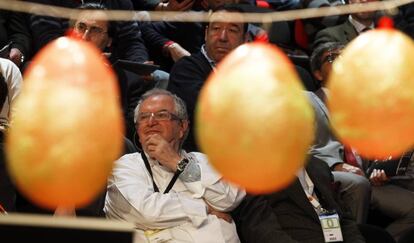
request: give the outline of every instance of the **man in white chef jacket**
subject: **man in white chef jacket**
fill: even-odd
[[[185,104],[181,99],[165,90],[153,89],[144,94],[141,98],[135,111],[135,120],[137,132],[143,152],[124,155],[118,160],[108,181],[108,191],[104,209],[108,218],[122,220],[134,223],[137,229],[136,242],[198,242],[202,243],[239,242],[235,224],[227,213],[236,207],[246,195],[244,191],[222,180],[219,174],[213,170],[204,154],[181,150],[181,146],[188,132],[189,124]]]

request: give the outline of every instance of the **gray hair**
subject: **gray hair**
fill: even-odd
[[[153,96],[160,95],[165,95],[171,97],[173,100],[175,109],[175,115],[179,118],[181,122],[183,121],[187,121],[188,123],[188,115],[186,105],[184,101],[176,95],[166,90],[162,89],[154,88],[144,93],[139,100],[134,112],[134,123],[137,124],[137,121],[140,109],[141,104],[147,99]],[[188,127],[184,134],[183,138],[180,142],[179,146],[180,150],[182,146],[188,135],[189,131],[190,128]]]
[[[328,42],[318,45],[312,53],[310,60],[311,71],[314,72],[321,69],[322,63],[322,57],[325,52],[330,51],[336,50],[340,50],[344,49],[345,45],[339,42]]]
[[[163,95],[171,97],[173,99],[175,110],[175,115],[181,120],[188,120],[188,115],[186,105],[184,101],[176,95],[166,90],[162,89],[154,88],[144,93],[139,100],[134,112],[134,122],[136,125],[137,121],[139,112],[141,104],[147,99],[153,96],[159,95]]]

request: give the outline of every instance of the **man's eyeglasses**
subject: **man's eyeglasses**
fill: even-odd
[[[159,111],[157,112],[147,112],[139,113],[138,115],[137,122],[140,123],[148,122],[152,116],[154,120],[158,121],[177,120],[183,120],[176,115],[167,111]]]
[[[330,53],[326,56],[325,57],[322,61],[322,64],[327,62],[332,63],[333,63],[336,58],[340,55],[340,53],[328,52]]]
[[[108,32],[101,28],[96,26],[92,26],[88,27],[86,24],[82,23],[77,23],[75,26],[75,30],[80,33],[83,34],[86,32],[91,35],[97,35],[105,33],[107,33]]]

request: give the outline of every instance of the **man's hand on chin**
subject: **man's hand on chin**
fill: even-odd
[[[156,160],[164,166],[175,172],[177,164],[181,159],[178,151],[174,148],[173,143],[170,143],[164,139],[161,135],[157,134],[149,135],[145,143],[145,151],[151,158]]]

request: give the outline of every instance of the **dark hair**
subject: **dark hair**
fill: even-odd
[[[345,46],[345,45],[339,42],[327,42],[321,44],[314,49],[310,58],[310,63],[311,71],[314,72],[321,69],[322,64],[322,60],[321,60],[324,53],[328,51],[338,50],[342,50]]]
[[[103,3],[99,2],[100,3],[94,2],[86,2],[86,3],[82,1],[83,3],[76,9],[85,10],[107,10],[107,8]],[[113,22],[111,21],[107,21],[107,32],[109,37],[114,37],[115,35],[115,26]],[[76,21],[76,17],[75,19],[71,19],[69,25],[72,27],[74,27]]]
[[[239,5],[241,4],[235,4],[231,3],[233,4],[227,4],[220,6],[216,7],[218,8],[213,9],[213,13],[223,11],[233,13],[243,13],[245,12],[241,6]],[[243,34],[247,33],[249,23],[243,22]],[[206,26],[208,27],[211,22],[208,22]]]

